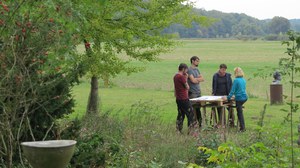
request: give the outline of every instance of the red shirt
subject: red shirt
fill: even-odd
[[[185,100],[189,99],[188,96],[188,91],[186,87],[185,88],[185,84],[187,81],[186,77],[182,75],[177,73],[174,77],[173,79],[174,81],[175,93],[177,101],[178,100]]]

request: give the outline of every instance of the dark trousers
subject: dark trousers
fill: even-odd
[[[222,117],[222,107],[217,107],[217,111],[218,115],[219,123],[221,123],[223,115]],[[213,95],[216,96],[220,96],[229,95],[225,92],[222,92],[218,91]],[[229,111],[229,108],[226,109]]]
[[[196,108],[194,110],[196,115],[195,118],[198,122],[200,128],[201,126],[202,120],[201,113],[199,105],[195,105],[197,106],[193,106]]]
[[[194,103],[192,104],[193,108],[193,111],[195,115],[194,116],[194,120],[197,120],[199,125],[199,127],[201,127],[202,119],[201,114],[200,107],[199,103]],[[194,98],[201,97],[201,94],[197,94],[195,93],[189,92],[189,97],[190,99]]]
[[[245,101],[236,101],[237,114],[240,125],[240,130],[245,130],[245,124],[243,112],[243,107],[242,109],[243,104],[248,100],[243,100]]]
[[[192,107],[190,102],[187,98],[187,100],[176,100],[178,112],[176,124],[176,129],[181,132],[183,127],[183,124],[185,116],[187,116],[188,122],[188,127],[192,127],[193,125],[193,116]]]
[[[219,122],[220,124],[223,119],[222,116],[223,118],[222,113],[223,108],[222,110],[223,107],[217,107],[218,116]],[[229,113],[230,109],[230,108],[226,108],[228,111]]]

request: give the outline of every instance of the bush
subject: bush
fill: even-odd
[[[212,149],[217,149],[220,144],[222,143],[221,139],[220,134],[219,132],[211,129],[206,129],[200,134],[199,135],[198,140],[199,146],[200,146]],[[210,157],[210,154],[208,154],[203,151],[199,150],[199,152],[196,156],[196,158],[195,163],[202,166],[213,166],[216,164],[214,163],[208,163],[207,159]]]
[[[104,167],[108,164],[114,162],[110,160],[116,159],[115,155],[119,155],[122,148],[120,144],[122,139],[123,133],[123,128],[122,123],[115,119],[109,117],[109,111],[99,116],[95,114],[90,114],[81,119],[80,120],[76,119],[72,121],[66,122],[66,124],[61,124],[69,126],[60,131],[61,137],[64,137],[66,139],[71,139],[75,138],[77,142],[76,148],[69,167],[83,168],[94,167]]]
[[[96,167],[103,166],[105,162],[105,151],[106,153],[104,146],[104,139],[101,135],[95,134],[93,134],[93,135],[81,137],[77,139],[77,143],[75,152],[71,162],[72,167],[80,168],[89,167]]]
[[[274,34],[270,34],[264,37],[264,39],[268,41],[281,41],[289,39],[288,38],[288,36],[284,34],[277,34],[279,35]]]
[[[78,71],[77,64],[72,64],[75,58],[74,41],[72,29],[66,23],[73,24],[70,20],[70,3],[64,1],[61,7],[60,0],[54,1],[40,1],[30,0],[28,1],[1,1],[0,12],[0,74],[1,78],[0,87],[0,130],[1,134],[0,139],[0,163],[10,168],[14,164],[21,164],[21,154],[20,143],[24,141],[33,141],[57,138],[55,127],[58,119],[72,112],[74,104],[71,93],[71,87],[77,79]]]
[[[236,35],[235,38],[237,38],[239,40],[245,41],[254,40],[258,40],[259,37],[258,36],[248,35]]]
[[[274,126],[270,128],[264,125],[264,117],[266,113],[266,104],[261,113],[260,119],[257,126],[256,132],[250,132],[248,129],[247,133],[240,134],[240,136],[238,136],[231,134],[231,142],[221,143],[216,149],[216,143],[212,140],[215,138],[209,138],[209,140],[206,139],[204,142],[212,142],[210,147],[204,143],[199,147],[199,157],[209,156],[205,158],[208,166],[232,167],[291,167],[291,155],[289,151],[291,147],[286,138],[281,138],[287,136],[286,133],[282,129],[282,125],[278,126]],[[294,164],[299,164],[300,160],[298,159]],[[202,162],[196,164],[203,165]],[[299,148],[297,153],[299,152]]]

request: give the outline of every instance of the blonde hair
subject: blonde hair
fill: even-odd
[[[244,72],[243,71],[240,67],[236,67],[235,69],[234,67],[234,73],[235,77],[243,77],[244,76]]]

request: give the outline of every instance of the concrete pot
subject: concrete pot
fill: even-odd
[[[76,141],[72,140],[52,140],[48,141],[41,141],[25,142],[21,143],[21,145],[23,149],[24,154],[30,164],[33,168],[66,168],[71,159],[74,152]]]

